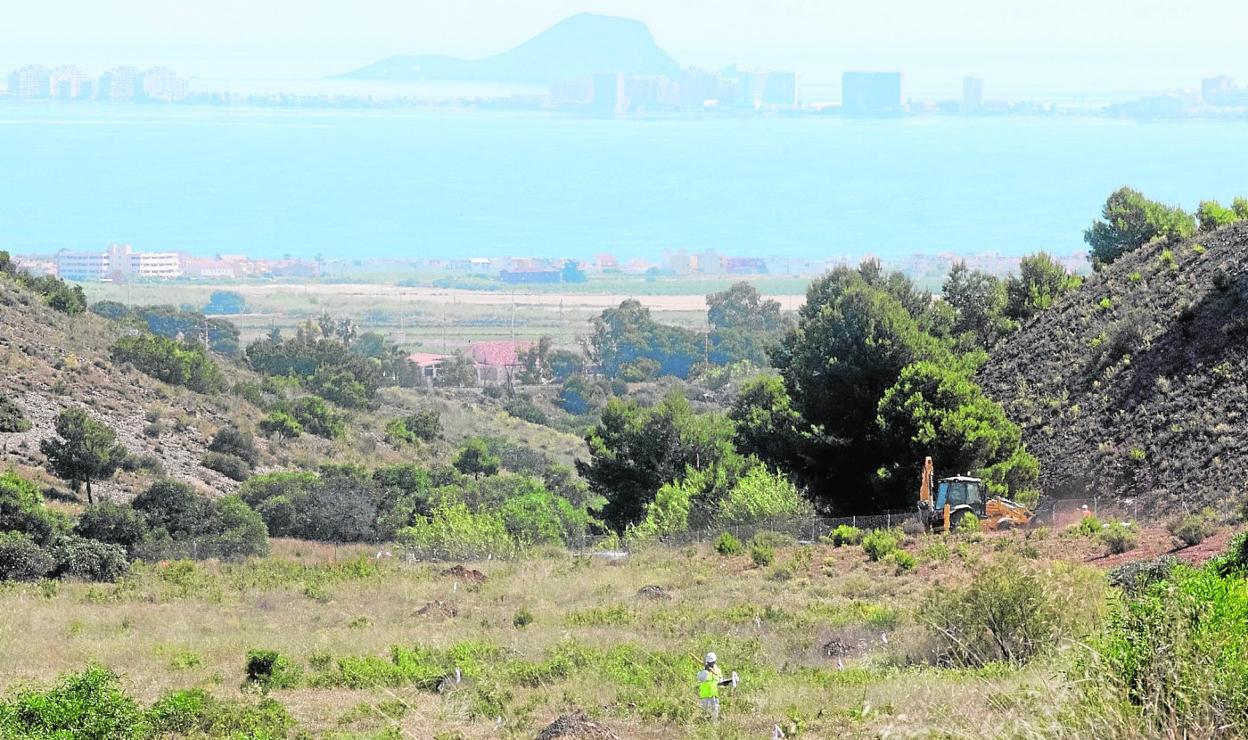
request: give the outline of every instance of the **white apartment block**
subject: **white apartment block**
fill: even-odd
[[[79,282],[122,280],[132,277],[158,279],[175,279],[184,276],[185,257],[179,252],[135,252],[130,245],[113,244],[102,253],[86,253],[63,250],[56,255],[57,274],[64,279]]]

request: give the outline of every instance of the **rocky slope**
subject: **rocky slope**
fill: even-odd
[[[1179,243],[1149,245],[1121,258],[993,349],[991,361],[980,371],[979,381],[1023,428],[1025,440],[1042,465],[1041,486],[1047,495],[1060,497],[1115,496],[1169,511],[1242,497],[1248,475],[1248,241],[1248,224],[1241,223]]]
[[[212,434],[229,420],[225,406],[206,397],[160,383],[133,370],[114,366],[109,357],[109,346],[123,330],[119,325],[90,314],[71,317],[48,308],[35,296],[6,280],[0,280],[0,392],[22,407],[33,428],[24,433],[0,433],[0,465],[39,467],[43,461],[38,442],[53,435],[55,417],[68,405],[79,405],[114,429],[120,441],[133,455],[158,461],[166,474],[210,490],[233,490],[238,484],[199,465]],[[145,472],[131,471],[94,487],[105,498],[131,493]]]

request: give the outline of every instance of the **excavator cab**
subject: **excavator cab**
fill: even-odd
[[[933,486],[934,471],[933,460],[929,457],[925,460],[918,504],[919,512],[926,529],[944,531],[955,529],[968,514],[973,514],[989,529],[1006,529],[1029,524],[1035,514],[1022,505],[999,496],[990,496],[982,479],[966,476],[954,476],[941,479]]]

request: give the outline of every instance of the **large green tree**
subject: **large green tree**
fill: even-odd
[[[588,462],[577,461],[577,469],[589,483],[591,490],[606,499],[603,515],[608,524],[620,531],[642,519],[647,505],[662,485],[678,480],[689,470],[708,470],[735,453],[732,444],[732,424],[726,417],[714,414],[696,414],[682,394],[672,393],[654,408],[646,408],[633,401],[612,399],[603,410],[600,423],[586,435],[591,457]]]
[[[93,419],[81,407],[69,407],[59,414],[55,423],[56,437],[43,440],[40,445],[41,450],[48,460],[49,469],[57,476],[69,482],[76,492],[84,484],[89,503],[94,503],[92,484],[96,481],[111,478],[127,455],[126,449],[118,443],[114,431],[106,425]]]
[[[780,302],[770,299],[764,299],[753,285],[743,281],[734,284],[725,290],[707,296],[711,351],[710,358],[715,364],[726,365],[743,359],[760,366],[767,363],[766,348],[774,342],[785,327]]]
[[[1007,292],[1004,282],[995,276],[979,270],[971,270],[964,261],[958,261],[952,267],[942,287],[942,298],[953,310],[952,331],[966,343],[988,349],[1002,336],[1010,332],[1016,325],[1006,316]]]
[[[1112,262],[1124,254],[1142,246],[1155,238],[1164,237],[1186,238],[1196,232],[1196,219],[1180,208],[1166,205],[1149,199],[1137,190],[1124,187],[1109,195],[1102,210],[1102,219],[1094,221],[1084,234],[1085,242],[1090,246],[1090,257],[1095,269]]]

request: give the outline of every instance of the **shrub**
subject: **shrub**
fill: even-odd
[[[1099,535],[1100,540],[1110,554],[1121,554],[1135,548],[1138,542],[1138,534],[1131,525],[1123,522],[1113,522],[1102,529]]]
[[[315,396],[306,396],[289,403],[287,411],[298,423],[303,430],[315,435],[330,439],[339,438],[345,431],[345,421],[341,415],[333,411],[323,399]]]
[[[829,538],[832,544],[837,547],[848,546],[856,546],[862,543],[864,533],[861,529],[847,524],[838,525],[830,534]]]
[[[215,471],[233,480],[241,482],[247,479],[251,473],[251,467],[246,461],[234,455],[215,452],[207,452],[201,462],[204,467]]]
[[[12,580],[25,581],[34,581],[44,577],[53,570],[55,564],[52,557],[27,534],[11,532],[0,532],[0,581]]]
[[[266,698],[254,704],[243,702],[217,699],[201,689],[192,689],[168,694],[156,702],[146,715],[155,733],[185,736],[256,738],[265,740],[286,737],[296,723],[284,707],[276,701]]]
[[[955,530],[959,533],[976,533],[982,531],[982,524],[980,519],[973,512],[967,511],[959,518]]]
[[[717,553],[726,556],[733,556],[738,555],[744,552],[744,546],[740,539],[729,532],[723,532],[717,538],[714,546]]]
[[[1167,528],[1171,535],[1182,542],[1186,546],[1192,546],[1201,543],[1215,531],[1218,525],[1217,515],[1212,509],[1207,508],[1198,513],[1189,514],[1170,522]]]
[[[31,423],[25,416],[22,408],[10,399],[0,396],[0,433],[6,433],[27,432],[31,427]]]
[[[1094,537],[1098,536],[1103,527],[1101,520],[1093,515],[1083,517],[1075,528],[1078,533],[1087,536]]]
[[[226,426],[217,431],[208,447],[211,452],[234,456],[252,466],[258,462],[259,456],[252,435],[233,426]]]
[[[751,545],[750,555],[753,562],[756,566],[762,567],[770,565],[774,561],[775,553],[774,547],[771,544],[763,542],[756,542]]]
[[[938,587],[927,598],[919,613],[926,622],[937,647],[937,662],[965,666],[980,666],[999,661],[1022,664],[1054,644],[1064,631],[1060,600],[1046,588],[1046,580],[1014,561],[1005,561],[994,565],[977,575],[968,586],[953,591]]]
[[[55,686],[46,690],[27,690],[20,693],[9,703],[0,705],[0,736],[9,737],[61,738],[133,738],[146,736],[147,729],[143,714],[135,702],[121,690],[119,677],[106,668],[94,665],[81,672],[63,676]]]
[[[128,558],[133,558],[146,531],[146,521],[142,515],[130,506],[121,505],[110,502],[101,502],[84,510],[74,527],[74,532],[81,537],[121,547]]]
[[[531,612],[526,609],[522,608],[514,613],[512,622],[514,627],[518,629],[522,629],[533,623],[534,618]]]
[[[486,512],[475,514],[461,503],[437,507],[429,517],[418,517],[413,525],[400,531],[398,535],[400,542],[418,553],[435,557],[468,558],[493,556],[502,557],[514,554],[515,547],[499,514]]]
[[[1181,561],[1173,555],[1164,555],[1156,559],[1137,561],[1119,566],[1109,571],[1107,577],[1110,584],[1130,593],[1138,593],[1155,583],[1168,579]]]
[[[268,650],[252,650],[247,653],[245,666],[246,676],[246,683],[260,687],[263,691],[298,687],[303,672],[287,658],[276,651]]]
[[[728,493],[718,504],[717,518],[721,523],[729,524],[749,523],[784,516],[794,516],[809,512],[809,506],[796,487],[784,476],[760,465],[752,468],[732,486]]]
[[[68,536],[60,539],[49,551],[55,563],[54,574],[58,577],[68,577],[97,582],[115,582],[130,572],[127,558],[127,552],[122,546],[75,536]]]
[[[118,363],[130,363],[142,372],[165,382],[186,387],[197,392],[209,394],[225,390],[225,380],[219,368],[201,345],[173,340],[152,334],[141,334],[134,336],[125,336],[117,340],[112,349],[112,359]]]
[[[894,551],[887,557],[896,565],[897,573],[907,572],[912,570],[918,565],[918,560],[916,556],[904,550],[899,549]]]
[[[523,394],[514,397],[504,404],[504,410],[513,417],[538,425],[548,425],[550,421],[546,413],[536,406],[530,396]]]
[[[488,445],[485,440],[479,437],[473,437],[466,440],[461,446],[453,464],[455,468],[465,475],[471,475],[476,478],[493,475],[498,472],[501,462],[499,457],[491,453]]]
[[[301,424],[291,415],[283,411],[275,411],[268,414],[264,419],[260,421],[258,426],[261,431],[269,435],[276,435],[286,438],[297,438],[304,432]]]
[[[862,537],[861,544],[864,551],[872,561],[880,561],[891,553],[896,550],[902,540],[902,535],[894,530],[875,530]]]

